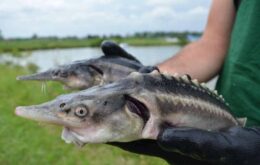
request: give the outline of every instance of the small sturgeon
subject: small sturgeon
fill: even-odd
[[[86,90],[65,95],[61,95],[52,101],[39,105],[16,107],[16,115],[39,121],[56,124],[64,126],[62,137],[66,142],[72,142],[81,146],[87,143],[122,142],[127,142],[139,139],[156,139],[160,130],[164,127],[191,127],[216,131],[226,129],[233,126],[240,125],[244,125],[244,122],[236,119],[228,112],[229,108],[222,97],[217,94],[195,80],[191,80],[188,76],[171,76],[162,74],[157,71],[150,73],[142,73],[134,72],[124,79],[106,85],[93,87]]]
[[[111,41],[105,41],[101,44],[101,48],[104,54],[104,56],[95,59],[76,61],[70,64],[63,65],[53,69],[43,72],[30,75],[22,76],[17,77],[17,80],[25,80],[48,81],[56,81],[60,82],[65,85],[65,89],[86,89],[93,86],[109,83],[113,82],[130,74],[131,72],[140,70],[143,66],[136,58],[127,52],[117,44]]]

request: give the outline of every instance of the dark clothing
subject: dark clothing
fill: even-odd
[[[237,12],[236,19],[232,33],[231,41],[229,50],[226,58],[217,85],[217,90],[223,95],[226,100],[230,105],[231,110],[235,116],[240,117],[247,117],[248,120],[247,125],[249,126],[256,125],[260,125],[260,0],[241,0],[240,6]]]
[[[234,0],[234,3],[235,5],[237,11],[240,5],[241,1],[242,0]]]

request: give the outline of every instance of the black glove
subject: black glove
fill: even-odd
[[[165,160],[170,164],[177,165],[211,165],[208,163],[204,162],[194,159],[193,158],[169,151],[167,151],[163,149],[159,146],[155,140],[139,140],[137,141],[130,142],[124,143],[118,142],[108,143],[108,144],[119,147],[120,148],[124,150],[138,154],[142,154],[150,156],[153,156],[161,158]]]
[[[224,132],[213,132],[205,131],[197,129],[179,128],[169,128],[162,131],[158,137],[158,144],[167,151],[175,152],[180,153],[186,156],[196,159],[209,162],[212,164],[245,165],[260,165],[260,128],[248,128],[234,127]]]

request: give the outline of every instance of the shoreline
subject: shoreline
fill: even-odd
[[[131,46],[165,46],[182,46],[188,43],[188,41],[169,42],[164,38],[124,38],[120,39],[116,38],[105,38],[103,39],[99,38],[97,39],[31,39],[9,40],[2,40],[0,43],[0,55],[4,53],[10,53],[10,54],[15,56],[19,56],[24,52],[28,52],[38,50],[62,49],[76,48],[95,47],[99,47],[103,40],[112,40],[118,43],[125,44]]]

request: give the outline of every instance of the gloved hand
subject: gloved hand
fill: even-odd
[[[158,157],[163,159],[169,163],[169,164],[178,165],[211,165],[208,163],[202,162],[198,160],[174,152],[168,151],[160,147],[155,140],[148,140],[144,139],[146,140],[141,140],[130,142],[122,143],[124,142],[116,142],[108,143],[108,144],[119,147],[120,148],[124,150],[138,154],[142,154],[145,155]]]
[[[256,165],[260,164],[260,128],[247,128],[235,127],[223,132],[211,132],[198,129],[182,128],[167,128],[161,131],[158,137],[157,142],[153,140],[141,140],[133,142],[127,143],[109,143],[119,147],[125,150],[136,153],[159,157],[164,159],[171,164],[182,165],[202,165],[211,164],[222,165],[226,164],[231,165]]]
[[[260,128],[250,128],[234,127],[224,132],[213,132],[205,131],[197,129],[179,128],[169,128],[162,131],[158,137],[158,144],[167,151],[176,152],[191,157],[195,159],[209,162],[213,164],[242,165],[260,165]]]

